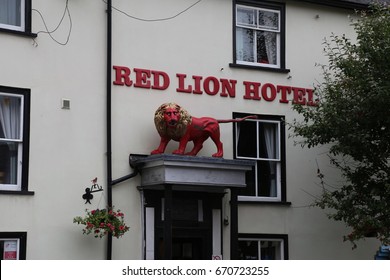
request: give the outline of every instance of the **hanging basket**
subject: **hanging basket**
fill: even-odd
[[[82,230],[83,234],[93,234],[95,238],[101,238],[111,233],[113,237],[119,238],[130,229],[124,222],[124,214],[119,210],[114,210],[114,207],[106,209],[99,209],[88,211],[88,209],[85,210],[86,214],[85,217],[78,216],[73,219],[73,223],[81,224],[86,227]]]

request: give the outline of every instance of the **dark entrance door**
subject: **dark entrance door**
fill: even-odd
[[[212,255],[212,209],[221,209],[222,194],[217,194],[182,191],[173,191],[172,208],[172,259],[177,260],[210,260]],[[153,204],[155,211],[155,259],[165,259],[164,249],[165,245],[164,238],[164,224],[165,220],[163,208],[166,202],[163,196],[164,192],[154,192],[146,193],[147,203],[149,207]]]
[[[207,242],[200,237],[174,237],[172,240],[172,260],[199,260],[208,259],[207,257],[209,253],[209,249],[205,246]],[[164,241],[160,237],[159,242],[158,250],[156,255],[156,259],[164,259]]]
[[[203,259],[203,242],[201,238],[195,238],[186,237],[182,238],[173,238],[172,243],[172,259],[175,260],[198,260]]]

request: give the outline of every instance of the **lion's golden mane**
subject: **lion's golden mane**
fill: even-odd
[[[182,107],[175,103],[164,103],[156,110],[154,118],[154,122],[157,130],[160,136],[172,138],[174,140],[178,141],[185,133],[188,125],[192,123],[192,118],[190,114]],[[179,122],[173,131],[167,129],[167,125],[164,119],[164,113],[167,108],[172,108],[178,111],[180,116]]]

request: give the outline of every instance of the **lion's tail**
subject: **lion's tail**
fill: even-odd
[[[218,120],[216,121],[219,123],[232,123],[241,122],[247,119],[255,119],[259,118],[255,115],[249,115],[251,116],[247,116],[242,118],[234,119]]]

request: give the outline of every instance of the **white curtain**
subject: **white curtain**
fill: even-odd
[[[272,32],[264,32],[265,44],[267,56],[269,64],[273,64],[275,65],[277,64],[276,53],[277,48],[276,43],[276,33]]]
[[[15,140],[20,139],[20,109],[21,104],[20,103],[20,98],[11,97],[5,96],[0,96],[0,123],[4,134],[4,138],[9,139],[13,139]]]
[[[20,134],[21,118],[20,120],[21,112],[21,100],[20,98],[5,96],[0,96],[0,127],[2,131],[1,135],[6,139],[15,140],[20,140],[21,132]],[[9,162],[9,173],[7,177],[9,177],[8,181],[12,184],[17,184],[18,153],[18,149],[19,143],[11,141],[7,141],[9,148],[10,155]]]
[[[20,26],[21,22],[21,1],[23,0],[0,0],[0,23],[11,25],[13,25]]]
[[[265,46],[268,60],[269,64],[277,64],[276,53],[277,49],[276,40],[276,34],[278,34],[274,32],[264,31]],[[261,23],[268,27],[268,29],[277,29],[278,27],[278,14],[277,14],[273,12],[266,12],[262,11],[264,12],[260,12]]]
[[[267,158],[270,159],[276,159],[278,158],[277,153],[277,149],[278,145],[276,137],[277,133],[276,132],[277,127],[275,124],[265,123],[263,124],[264,138],[266,146]],[[272,161],[269,161],[270,175],[270,196],[273,197],[277,196],[276,172],[276,162]]]

